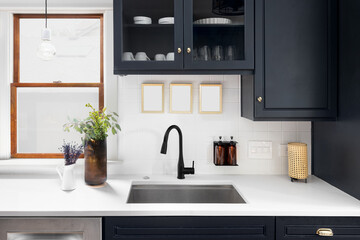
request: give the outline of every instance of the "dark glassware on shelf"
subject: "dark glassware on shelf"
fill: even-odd
[[[212,49],[212,57],[214,61],[220,61],[224,60],[224,58],[223,47],[219,45],[215,46]]]
[[[92,140],[89,140],[85,142],[84,156],[85,160],[85,180],[86,184],[95,186],[100,185],[105,183],[107,179],[107,154],[106,139],[101,141],[101,140],[96,141]]]
[[[235,46],[233,45],[228,45],[230,46],[226,46],[225,53],[225,60],[229,61],[233,61],[235,58]]]
[[[245,25],[244,0],[221,0],[214,2],[206,0],[193,0],[193,35],[192,33],[193,48],[198,50],[198,58],[193,57],[193,62],[208,61],[216,62],[225,61],[230,61],[232,62],[245,60]]]
[[[193,59],[194,61],[199,60],[199,55],[198,57],[199,52],[198,54],[198,49],[196,48],[194,48],[193,53]]]
[[[211,59],[211,50],[209,46],[205,45],[206,46],[202,46],[199,50],[199,60],[208,61],[212,60]]]

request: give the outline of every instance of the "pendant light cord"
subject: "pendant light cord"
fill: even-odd
[[[47,28],[47,0],[45,0],[45,28]]]

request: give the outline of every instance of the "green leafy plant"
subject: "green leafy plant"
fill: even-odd
[[[122,131],[118,123],[118,114],[114,112],[106,113],[106,108],[101,109],[103,110],[97,111],[91,104],[87,103],[89,104],[84,105],[92,110],[89,113],[89,117],[82,120],[75,119],[71,120],[63,126],[65,132],[69,132],[71,128],[72,128],[81,134],[85,134],[85,141],[91,140],[96,141],[105,140],[108,136],[107,132],[111,129],[112,134],[117,134],[117,131]]]

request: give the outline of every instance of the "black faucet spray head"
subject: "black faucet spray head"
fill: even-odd
[[[167,152],[167,141],[164,140],[162,144],[162,145],[160,153],[162,154],[166,154]]]

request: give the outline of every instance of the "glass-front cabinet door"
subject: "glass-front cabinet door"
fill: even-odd
[[[183,0],[114,0],[114,57],[115,72],[123,72],[122,70],[132,71],[143,70],[177,70],[183,68]]]
[[[249,69],[254,69],[254,0],[184,0],[184,58],[185,68],[189,69],[226,70]]]

